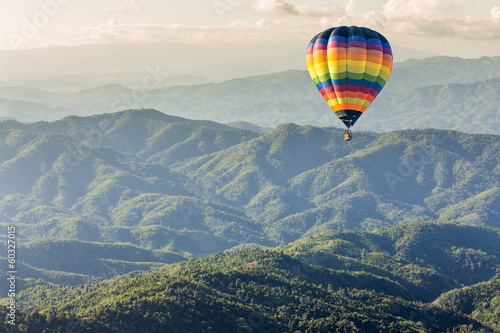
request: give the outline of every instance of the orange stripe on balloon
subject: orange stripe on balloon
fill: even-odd
[[[338,92],[336,91],[337,98],[347,98],[348,96],[348,91],[338,91]]]
[[[390,70],[392,67],[392,61],[387,60],[383,60],[382,62],[382,66],[383,65],[389,68]]]
[[[382,62],[383,59],[380,57],[372,56],[368,56],[367,59],[367,61],[377,64],[383,63]]]
[[[358,91],[348,91],[348,97],[351,98],[358,98]]]
[[[380,50],[376,50],[372,49],[374,50],[368,50],[367,53],[368,56],[373,56],[381,58],[383,58],[384,55],[383,52],[379,51]]]
[[[328,50],[328,55],[333,57],[334,60],[342,60],[346,59],[346,49],[344,48],[333,48]]]
[[[367,60],[367,56],[363,54],[352,54],[348,53],[347,56],[348,59],[350,60],[361,61],[365,61]]]
[[[367,50],[364,48],[354,47],[351,47],[347,48],[347,53],[350,54],[361,54],[365,55],[367,54]]]
[[[394,57],[390,54],[384,54],[383,56],[384,60],[388,60],[392,62],[393,58]]]
[[[366,100],[369,94],[361,92],[360,93],[358,98],[362,100]]]

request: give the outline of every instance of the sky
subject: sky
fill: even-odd
[[[190,44],[219,42],[228,46],[272,44],[294,45],[299,50],[303,50],[309,39],[319,32],[332,26],[353,25],[369,27],[385,35],[392,44],[433,54],[475,58],[483,56],[500,56],[500,0],[313,0],[309,1],[297,0],[129,0],[0,0],[0,50],[41,48],[53,45],[77,46],[75,45],[138,42],[170,42]]]

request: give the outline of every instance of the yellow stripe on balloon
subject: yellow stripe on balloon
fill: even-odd
[[[370,67],[367,66],[365,69],[365,73],[372,76],[378,76],[380,71],[379,69],[374,69]]]
[[[381,70],[378,76],[384,80],[384,81],[388,81],[387,80],[389,76],[386,72],[382,70],[382,72]]]
[[[380,70],[382,66],[382,64],[381,63],[367,62],[366,64],[367,68],[375,69],[376,70]]]
[[[391,72],[391,69],[389,67],[385,66],[381,66],[381,71],[388,75],[389,76]]]
[[[366,63],[366,61],[361,61],[357,60],[347,59],[347,65],[350,66],[356,67],[360,67],[364,68]]]
[[[349,66],[347,70],[349,70],[347,71],[354,74],[358,74],[365,73],[365,66],[361,67],[353,66]]]
[[[324,67],[320,68],[316,68],[317,75],[319,76],[323,76],[327,74],[329,75],[330,74],[328,68],[329,67]]]
[[[334,66],[329,63],[329,69],[331,74],[335,74],[344,73],[346,70],[346,65],[340,66]]]

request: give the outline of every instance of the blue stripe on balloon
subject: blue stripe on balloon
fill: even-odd
[[[369,39],[367,42],[367,44],[375,44],[382,45],[381,41],[378,39]]]
[[[366,39],[364,37],[360,36],[349,36],[347,40],[348,42],[357,41],[366,43]]]
[[[328,43],[328,39],[320,38],[318,38],[315,43],[316,44],[323,44],[327,45]]]
[[[343,79],[336,79],[332,80],[332,84],[335,86],[345,85],[347,83],[347,79],[345,78]]]
[[[318,82],[318,84],[316,84],[316,89],[317,87],[318,91],[322,91],[321,90],[323,87],[321,82]]]
[[[378,83],[376,81],[373,86],[373,88],[379,92],[381,91],[383,87]]]
[[[336,35],[331,35],[333,36],[330,36],[329,40],[330,42],[335,41],[342,42],[346,42],[347,39],[345,37]]]
[[[347,78],[347,84],[354,86],[359,86],[361,85],[363,80],[362,79],[358,80],[350,79],[352,78]]]
[[[373,88],[375,82],[370,81],[366,80],[363,79],[362,86],[368,88]]]

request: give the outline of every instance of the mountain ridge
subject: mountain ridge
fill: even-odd
[[[341,125],[319,95],[306,71],[291,70],[283,72],[233,79],[228,81],[190,86],[136,88],[111,89],[107,86],[81,91],[59,93],[51,92],[32,94],[17,88],[17,92],[8,87],[0,88],[0,98],[33,103],[24,113],[23,120],[30,116],[37,121],[46,110],[57,112],[44,120],[56,120],[62,112],[85,115],[107,112],[114,112],[125,109],[150,108],[161,110],[166,113],[193,118],[201,118],[224,123],[240,121],[246,121],[264,127],[274,127],[282,123],[293,121],[302,125],[309,124],[318,126]],[[359,130],[389,131],[407,128],[438,128],[458,130],[473,133],[487,133],[500,134],[495,115],[499,89],[498,84],[500,57],[487,57],[476,59],[466,59],[447,57],[434,57],[421,60],[410,60],[396,64],[384,90],[371,106],[367,113],[356,126]],[[0,116],[12,116],[11,106],[5,105],[5,109],[0,109]]]
[[[248,243],[273,246],[329,229],[348,229],[370,230],[410,221],[448,221],[498,227],[498,209],[500,205],[499,162],[500,136],[437,130],[404,130],[382,134],[359,132],[351,142],[344,142],[342,129],[284,124],[264,133],[257,133],[215,123],[168,116],[154,110],[129,110],[123,112],[85,117],[69,117],[57,122],[26,124],[10,121],[0,121],[0,215],[2,224],[16,223],[20,228],[19,237],[26,241],[47,238],[69,238],[74,240],[109,243],[120,242],[152,249],[174,252],[184,257],[204,255]]]
[[[22,324],[26,326],[58,327],[71,324],[77,328],[104,332],[123,329],[137,333],[147,327],[151,331],[173,330],[172,324],[179,333],[196,330],[201,332],[252,329],[293,332],[315,328],[325,332],[335,332],[341,330],[371,332],[441,332],[445,331],[494,332],[496,324],[483,300],[497,296],[483,292],[494,290],[498,281],[462,262],[461,253],[489,248],[484,255],[494,258],[493,272],[499,265],[499,229],[459,225],[451,223],[412,223],[367,232],[353,231],[328,231],[272,249],[231,250],[160,267],[148,272],[134,272],[97,283],[88,283],[75,286],[39,284],[22,291],[19,296],[19,312]],[[462,286],[453,279],[462,279],[463,273],[474,274],[484,280],[476,285]],[[432,260],[440,258],[441,251],[428,251],[428,245],[448,252],[451,259],[441,260],[438,267]],[[448,235],[452,243],[440,242],[439,235]],[[480,235],[492,237],[491,246],[483,244],[484,238]],[[490,259],[486,257],[474,263],[483,264]],[[455,262],[462,265],[453,272]],[[479,296],[472,290],[483,289]],[[432,303],[434,294],[440,297]],[[472,307],[463,306],[474,302]],[[472,314],[476,309],[482,312]],[[462,244],[455,248],[453,244]]]

